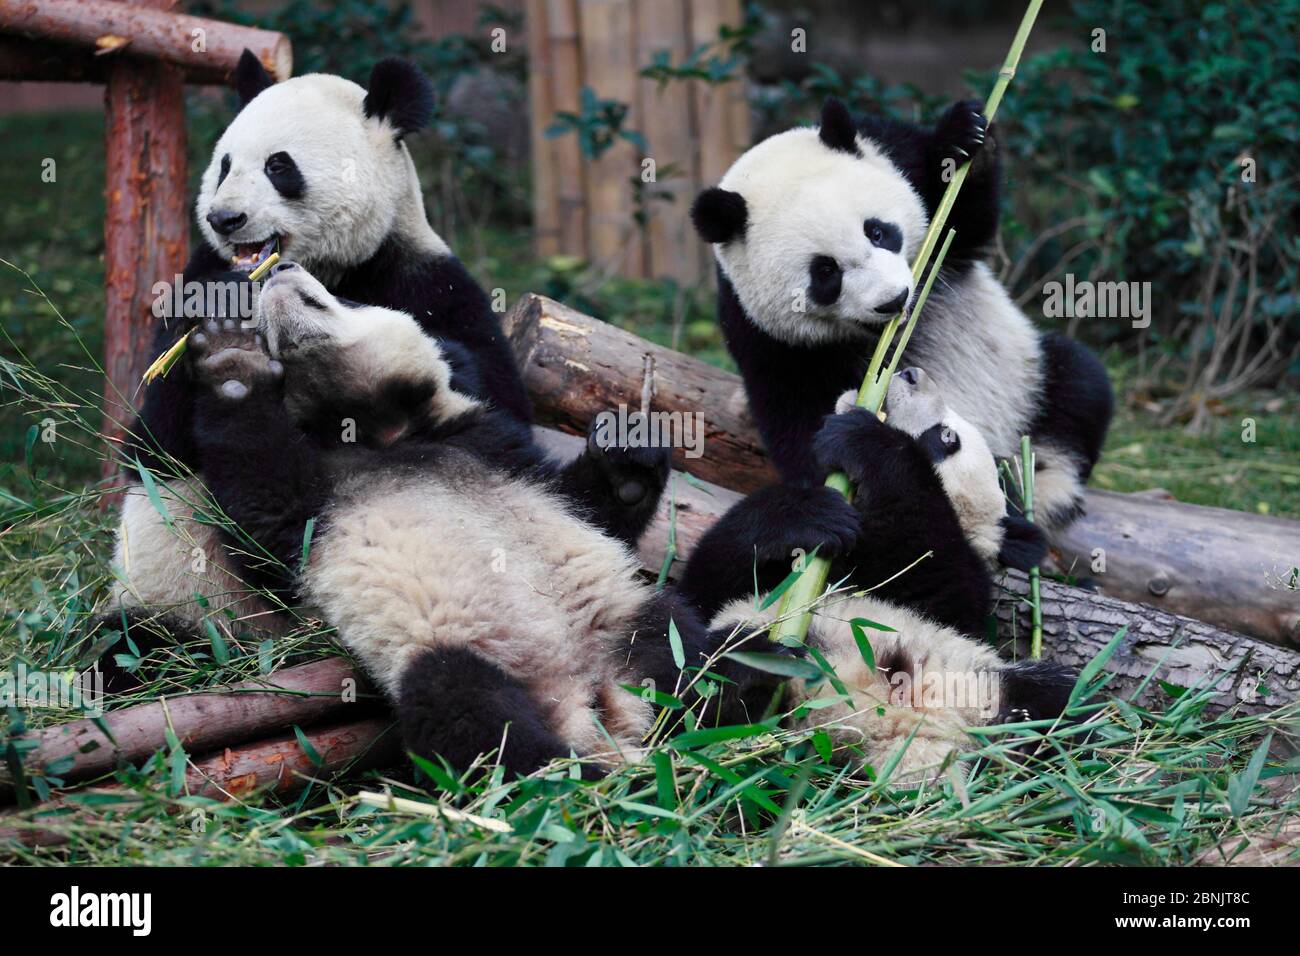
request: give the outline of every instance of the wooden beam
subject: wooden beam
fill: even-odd
[[[18,36],[0,35],[0,81],[106,84],[112,66],[118,62],[143,60],[129,53],[129,47],[108,56],[98,55],[89,48],[62,43],[29,40]],[[184,82],[188,85],[229,86],[233,77],[233,66],[223,67],[215,62],[206,66],[190,65],[183,67]]]
[[[39,41],[51,41],[99,51],[111,58],[120,53],[185,68],[230,75],[245,48],[252,50],[275,80],[287,79],[292,73],[292,49],[289,39],[281,33],[171,12],[176,0],[137,0],[133,3],[108,0],[0,0],[0,32],[15,34]]]

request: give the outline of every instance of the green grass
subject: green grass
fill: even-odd
[[[1110,703],[1084,711],[1093,732],[1086,745],[1068,728],[1021,728],[994,735],[961,763],[979,770],[963,788],[946,775],[919,791],[855,778],[822,760],[808,732],[775,731],[696,748],[657,739],[646,762],[589,785],[562,763],[523,782],[424,780],[417,786],[370,773],[341,785],[318,780],[296,797],[261,795],[230,804],[175,793],[167,753],[101,781],[121,788],[113,799],[74,789],[39,826],[65,837],[63,845],[32,850],[0,835],[0,861],[144,864],[239,863],[673,865],[836,862],[1077,864],[1090,862],[1177,864],[1266,842],[1300,806],[1279,784],[1300,765],[1250,763],[1262,736],[1294,737],[1296,707],[1266,717],[1212,716],[1194,692],[1156,712]],[[97,116],[0,118],[7,156],[0,168],[0,255],[31,274],[0,268],[0,671],[20,661],[45,671],[75,665],[86,652],[79,635],[107,593],[113,521],[95,488],[103,454],[96,440],[102,312],[102,131]],[[1293,515],[1300,511],[1300,430],[1295,396],[1250,395],[1228,405],[1205,437],[1165,428],[1134,397],[1125,395],[1095,484],[1120,491],[1162,486],[1184,501]],[[466,260],[486,286],[553,294],[641,335],[727,365],[708,292],[661,282],[599,281],[568,261],[535,262],[517,255],[520,231],[497,227],[456,246],[478,250]],[[223,664],[212,647],[172,656],[167,672],[121,703],[210,686],[323,654],[339,653],[322,627],[310,623],[271,648],[236,633]],[[385,788],[433,807],[450,807],[508,825],[505,834],[431,815],[363,807],[357,791]],[[21,725],[36,727],[68,719],[55,711],[0,711],[0,753]],[[1046,744],[1032,760],[1013,760],[1013,750],[1028,738]],[[40,183],[41,159],[58,160],[58,183]],[[1257,442],[1241,442],[1241,418],[1256,418]],[[41,442],[41,422],[55,420],[55,442]],[[200,157],[211,137],[195,134],[190,151]],[[38,788],[59,790],[57,777],[33,781]],[[1128,378],[1125,362],[1111,362],[1118,381]]]

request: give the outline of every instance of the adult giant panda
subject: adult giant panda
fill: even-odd
[[[862,761],[879,770],[905,746],[896,780],[914,780],[972,742],[966,727],[1010,720],[1052,718],[1063,712],[1075,677],[1064,668],[1040,662],[1007,663],[978,638],[989,614],[993,585],[990,569],[995,560],[1022,569],[1036,564],[1047,548],[1044,534],[1023,518],[1008,516],[994,457],[979,431],[946,403],[933,376],[911,367],[894,376],[887,394],[887,424],[852,403],[853,393],[845,393],[814,439],[813,451],[821,474],[842,469],[858,484],[854,506],[826,487],[780,486],[752,495],[733,507],[700,541],[683,576],[683,593],[698,606],[716,632],[758,633],[743,646],[750,650],[775,618],[776,608],[759,599],[790,572],[791,557],[818,547],[833,556],[831,580],[848,580],[851,592],[833,595],[817,608],[807,641],[831,666],[848,694],[847,700],[826,685],[791,681],[790,702],[796,707],[815,698],[836,698],[832,704],[805,711],[796,725],[828,727],[845,761]],[[869,666],[852,631],[855,620],[872,645],[876,670]]]
[[[622,685],[648,686],[696,700],[688,685],[717,649],[694,610],[669,588],[659,591],[642,579],[632,547],[653,515],[669,472],[666,448],[601,448],[592,438],[585,453],[561,468],[535,446],[530,429],[505,412],[457,391],[438,346],[404,312],[342,303],[301,267],[277,264],[260,295],[262,337],[233,323],[207,323],[191,340],[198,462],[220,506],[273,562],[247,562],[246,574],[262,586],[315,607],[394,703],[407,748],[425,758],[441,755],[460,770],[499,747],[501,764],[522,774],[572,752],[606,765],[639,754],[655,713],[651,696]],[[364,409],[354,443],[341,441],[337,429],[310,427],[352,412]],[[740,686],[766,679],[724,658],[708,669]],[[674,663],[672,628],[687,668]]]
[[[812,438],[842,390],[860,385],[883,323],[911,300],[915,288],[909,268],[947,184],[945,174],[973,155],[971,171],[947,222],[957,233],[907,350],[907,362],[922,367],[939,382],[953,408],[980,429],[997,456],[1015,454],[1022,434],[1031,434],[1037,454],[1036,513],[1047,527],[1065,525],[1082,510],[1082,487],[1099,456],[1112,411],[1111,391],[1104,368],[1088,350],[1067,338],[1037,332],[981,258],[995,235],[999,216],[999,162],[976,103],[958,103],[931,129],[872,117],[855,124],[844,104],[831,97],[824,106],[819,128],[795,128],[765,140],[738,158],[720,182],[697,196],[691,215],[700,235],[713,246],[719,272],[719,318],[727,344],[744,377],[748,398],[770,456],[786,479],[806,480],[816,469]]]
[[[416,67],[399,60],[383,60],[373,68],[367,89],[335,75],[311,74],[274,84],[256,56],[245,51],[234,78],[242,108],[217,143],[203,178],[195,210],[203,239],[184,270],[185,283],[240,282],[274,250],[313,271],[336,294],[358,302],[402,310],[415,317],[423,333],[438,339],[458,390],[490,404],[517,421],[529,420],[528,402],[510,350],[485,294],[427,221],[416,170],[403,138],[427,124],[434,104],[431,83]],[[121,572],[110,620],[120,607],[169,611],[168,630],[181,632],[204,617],[277,631],[292,622],[241,582],[228,551],[230,544],[211,522],[191,516],[212,511],[201,483],[186,479],[184,471],[198,468],[193,429],[195,391],[186,362],[148,385],[126,464],[137,456],[153,476],[172,478],[155,498],[136,485],[125,495],[113,562]],[[159,355],[189,331],[198,318],[160,322],[155,348]],[[159,514],[158,499],[170,514]]]

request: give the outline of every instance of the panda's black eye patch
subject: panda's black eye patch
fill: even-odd
[[[313,309],[320,311],[326,311],[327,307],[317,299],[305,292],[298,290],[298,295],[303,304]]]
[[[875,218],[864,221],[864,233],[873,246],[893,252],[900,252],[902,245],[902,234],[898,226]]]
[[[220,167],[217,185],[220,186],[229,173],[231,165],[231,159],[229,154],[225,154],[222,159]]]
[[[918,443],[927,454],[932,462],[937,463],[958,452],[961,447],[960,435],[950,426],[940,423],[926,430],[917,439]]]
[[[305,191],[305,181],[297,165],[287,152],[277,152],[268,157],[264,166],[264,172],[275,189],[284,197],[290,199],[300,199]]]
[[[818,306],[829,306],[838,300],[841,291],[842,270],[834,258],[823,255],[818,255],[813,257],[809,267],[809,295]]]

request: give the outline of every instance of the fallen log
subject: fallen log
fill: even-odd
[[[361,702],[361,707],[371,708],[362,679],[347,659],[331,658],[282,670],[267,677],[182,696],[173,696],[112,711],[99,718],[87,718],[39,730],[27,736],[36,745],[23,756],[24,769],[31,774],[50,774],[68,782],[87,780],[109,772],[120,765],[143,760],[164,745],[169,725],[187,753],[203,753],[260,738],[296,724],[305,726]],[[12,797],[14,784],[7,768],[0,768],[0,798]]]
[[[1105,671],[1113,676],[1105,692],[1151,707],[1165,706],[1173,700],[1158,680],[1186,688],[1214,688],[1211,710],[1218,712],[1236,705],[1241,713],[1263,714],[1300,698],[1300,653],[1154,608],[1139,606],[1045,579],[1040,583],[1044,657],[1079,670],[1106,646],[1122,626],[1128,634],[1106,664]],[[1027,657],[1032,626],[1028,579],[1020,572],[1007,571],[1003,584],[1009,594],[996,605],[1000,637],[1010,640],[1020,657]]]
[[[287,734],[220,752],[192,761],[185,774],[184,794],[220,800],[244,799],[261,790],[287,794],[316,781],[328,781],[340,775],[399,763],[402,752],[400,740],[389,717],[374,718],[308,729],[303,735],[312,752],[308,754],[296,734]],[[56,846],[68,841],[68,831],[41,827],[42,820],[104,816],[107,812],[126,813],[139,801],[138,796],[123,788],[111,787],[88,790],[95,799],[94,809],[83,809],[76,800],[66,798],[52,801],[30,811],[10,811],[0,815],[0,846],[13,841],[29,846]],[[117,804],[109,802],[114,795],[121,798]]]
[[[1139,601],[1280,644],[1300,644],[1300,591],[1280,584],[1300,562],[1300,522],[1191,505],[1140,495],[1126,495],[1088,490],[1088,515],[1053,542],[1059,571],[1096,580],[1105,595],[1132,602]],[[775,478],[747,409],[739,376],[650,342],[546,298],[526,294],[504,320],[541,424],[584,435],[595,414],[627,405],[639,409],[642,392],[650,392],[655,411],[705,414],[704,456],[688,459],[677,449],[673,464],[702,479],[747,493],[769,483]]]
[[[292,75],[292,50],[290,40],[281,33],[109,0],[0,0],[0,32],[15,34],[31,40],[64,44],[112,57],[122,54],[163,62],[209,74],[231,76],[244,49],[251,49],[274,79],[283,80]]]

